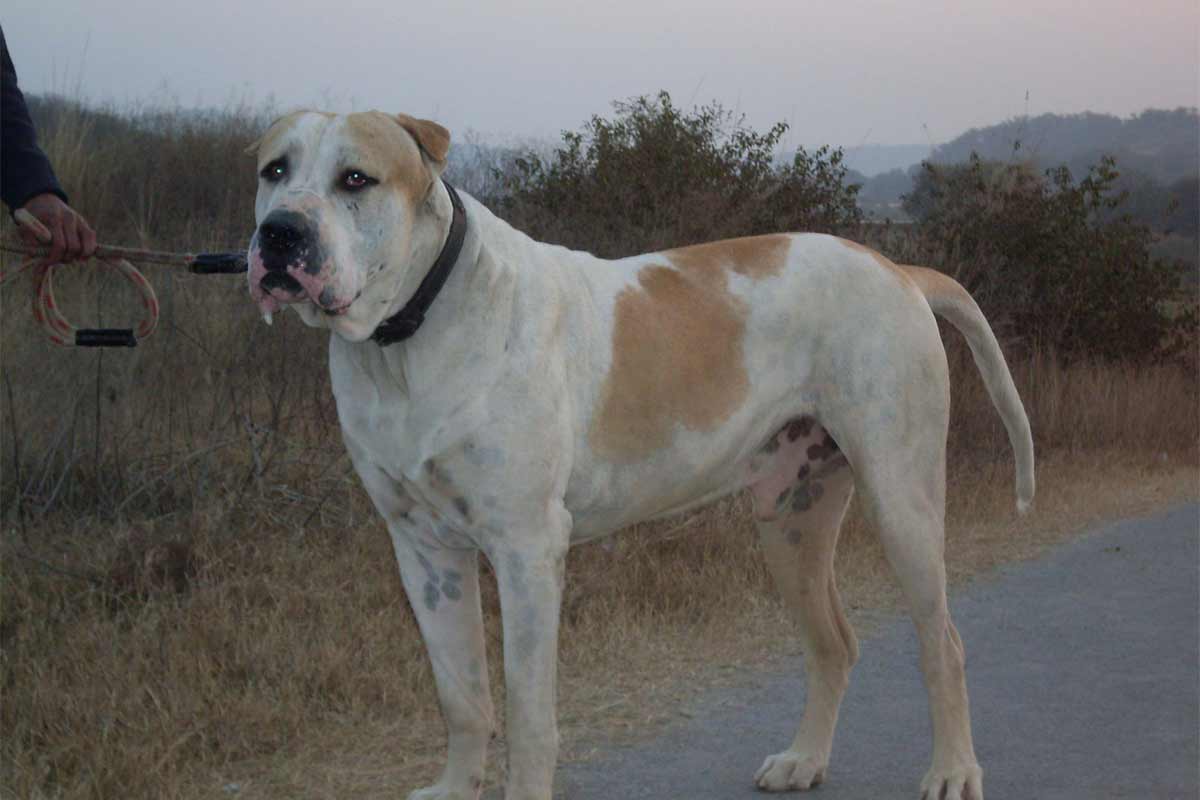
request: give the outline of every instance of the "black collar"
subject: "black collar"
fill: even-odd
[[[375,330],[370,339],[383,346],[410,338],[416,332],[424,321],[425,315],[445,283],[456,262],[465,238],[467,223],[465,208],[456,190],[448,183],[443,181],[453,206],[453,213],[447,238],[439,256],[409,301],[399,312],[383,321]]]

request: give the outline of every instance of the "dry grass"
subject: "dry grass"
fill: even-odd
[[[340,470],[316,482],[326,496],[323,512],[313,515],[311,498],[279,503],[287,487],[265,483],[248,491],[283,511],[268,515],[254,502],[167,514],[137,523],[62,512],[4,535],[3,638],[5,788],[16,797],[202,797],[237,782],[244,797],[384,796],[434,774],[441,751],[441,724],[422,646],[399,585],[386,536],[352,477]],[[603,731],[635,734],[674,715],[681,699],[697,687],[737,678],[748,665],[797,650],[762,567],[743,498],[736,498],[692,517],[624,532],[611,545],[591,544],[572,551],[563,626],[561,710],[566,755],[579,756]],[[947,551],[953,581],[1026,556],[1089,521],[1145,510],[1197,494],[1195,414],[1192,381],[1165,369],[1057,368],[1042,362],[1017,369],[1037,430],[1044,432],[1037,511],[1018,521],[1012,510],[1011,461],[973,378],[957,368],[959,407],[976,404],[955,428]],[[840,583],[857,620],[896,602],[894,586],[876,542],[853,510],[839,550]],[[494,686],[500,687],[496,600],[486,597]],[[994,461],[979,456],[992,448],[1005,456]]]
[[[424,652],[397,577],[386,535],[343,455],[328,388],[324,338],[286,315],[270,330],[257,323],[240,280],[157,274],[165,329],[131,353],[61,352],[34,335],[22,287],[3,296],[2,334],[0,682],[3,687],[0,796],[23,798],[210,798],[236,782],[240,798],[395,796],[437,771],[443,733]],[[572,552],[564,611],[560,710],[566,755],[579,757],[604,732],[633,735],[672,717],[681,699],[700,686],[737,678],[756,662],[797,651],[760,560],[743,499],[736,498],[691,517],[623,532],[608,545],[591,543]],[[1137,512],[1197,494],[1197,377],[1179,366],[1060,364],[1044,353],[1014,365],[1039,446],[1039,497],[1032,517],[1014,519],[1011,462],[1003,432],[961,347],[954,345],[948,560],[954,581],[1037,550],[1091,520]],[[233,246],[253,180],[223,195],[221,182],[170,192],[195,158],[216,161],[233,174],[253,175],[238,153],[251,131],[246,121],[213,131],[168,118],[164,135],[122,145],[128,128],[81,114],[45,136],[64,179],[108,241],[137,242],[165,230],[153,245],[194,249]],[[878,546],[853,510],[839,550],[840,583],[859,623],[896,601]],[[60,292],[74,318],[114,324],[123,317],[122,297],[102,278],[85,272]],[[500,688],[495,591],[486,597],[493,686]],[[109,160],[76,157],[84,137]]]

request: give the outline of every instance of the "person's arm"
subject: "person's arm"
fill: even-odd
[[[44,261],[50,263],[90,256],[96,248],[96,235],[85,219],[68,205],[68,199],[57,179],[47,157],[37,144],[36,132],[17,81],[17,76],[3,32],[0,27],[0,198],[12,211],[24,207],[50,231],[52,238],[50,250]],[[31,232],[22,229],[22,234],[30,244],[36,241]]]
[[[46,156],[37,144],[36,132],[22,93],[18,85],[16,73],[3,32],[0,27],[0,126],[2,130],[0,174],[0,185],[3,202],[11,209],[15,210],[37,195],[48,193],[55,195],[65,203],[69,202]]]

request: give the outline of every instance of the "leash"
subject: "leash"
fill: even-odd
[[[231,274],[244,273],[248,267],[245,255],[236,253],[177,253],[103,245],[98,245],[92,258],[116,270],[134,286],[141,298],[144,315],[136,329],[112,328],[77,329],[63,316],[55,300],[53,289],[53,272],[64,264],[41,264],[38,259],[44,254],[53,235],[26,209],[18,209],[13,215],[16,223],[32,233],[41,244],[34,246],[0,242],[0,250],[25,256],[25,260],[12,272],[0,272],[0,285],[7,283],[26,271],[33,270],[35,290],[32,308],[35,319],[53,343],[64,346],[99,347],[134,347],[138,341],[151,335],[157,326],[160,310],[156,294],[147,279],[130,262],[185,267],[193,274]]]

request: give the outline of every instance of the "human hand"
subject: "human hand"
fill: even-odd
[[[40,264],[51,264],[89,258],[94,254],[97,244],[96,234],[84,218],[54,193],[43,193],[30,199],[22,208],[39,223],[40,231],[34,226],[20,226],[21,236],[27,244],[49,244],[51,250],[41,259]]]

